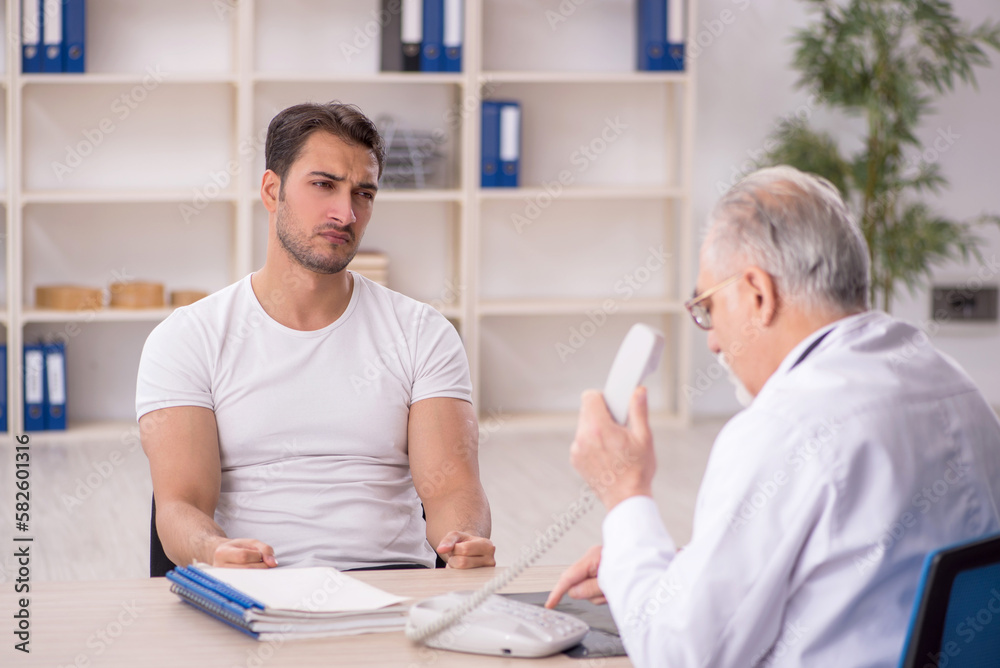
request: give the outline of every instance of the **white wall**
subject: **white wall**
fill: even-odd
[[[793,48],[789,38],[808,20],[801,1],[702,0],[697,2],[699,31],[693,37],[703,45],[697,55],[698,105],[693,197],[695,225],[699,232],[719,193],[750,167],[749,159],[760,150],[781,116],[807,109],[807,94],[792,89],[798,75],[791,67]],[[1000,54],[991,53],[994,68],[977,70],[979,91],[964,86],[942,100],[921,128],[920,137],[930,146],[939,130],[950,131],[958,137],[938,158],[951,186],[947,192],[927,200],[946,216],[962,219],[987,211],[1000,214]],[[934,344],[959,362],[977,382],[993,405],[1000,406],[1000,326],[947,324],[933,332]],[[695,336],[694,377],[699,394],[692,397],[692,411],[698,415],[729,414],[738,410],[730,384],[724,380],[709,381],[715,365],[705,346],[705,334]],[[954,263],[937,269],[935,279],[964,285],[983,275],[987,283],[1000,284],[1000,275],[988,265]],[[896,298],[893,314],[926,326],[931,311],[928,290],[919,288],[911,297],[905,290]],[[960,17],[971,22],[1000,18],[1000,9],[995,0],[960,0],[954,4]],[[853,123],[818,112],[811,115],[817,124],[837,133],[851,134]],[[981,248],[986,261],[1000,256],[1000,233],[995,228],[983,231],[989,242]]]

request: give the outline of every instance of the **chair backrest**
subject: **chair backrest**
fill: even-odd
[[[156,517],[155,496],[151,503],[150,544],[150,577],[164,577],[168,571],[173,569],[175,565],[166,555],[158,534],[156,526]]]
[[[956,668],[1000,665],[1000,533],[993,536],[941,549],[929,554],[925,560],[900,668]]]

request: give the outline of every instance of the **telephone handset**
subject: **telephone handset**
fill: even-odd
[[[475,592],[453,592],[426,599],[412,606],[405,632],[409,639],[436,648],[473,653],[505,656],[540,657],[558,653],[579,643],[589,630],[589,626],[572,615],[504,598],[494,594],[513,580],[557,542],[591,507],[594,497],[588,494],[582,503],[574,504],[570,512],[546,531],[536,545],[505,571]],[[664,346],[664,334],[644,324],[636,324],[630,329],[618,350],[606,383],[603,394],[610,413],[617,423],[625,425],[630,399],[635,389],[658,365]]]

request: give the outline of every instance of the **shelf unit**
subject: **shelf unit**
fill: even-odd
[[[88,73],[81,75],[21,75],[17,38],[20,2],[6,0],[3,11],[8,39],[2,80],[6,162],[0,168],[6,229],[0,320],[8,345],[8,403],[11,430],[23,428],[21,358],[23,342],[44,336],[68,339],[69,432],[35,434],[40,442],[123,437],[132,432],[135,371],[144,338],[172,309],[67,313],[34,308],[34,286],[62,282],[107,286],[113,279],[159,280],[170,289],[217,290],[255,270],[263,262],[267,217],[258,197],[266,125],[276,111],[303,100],[356,102],[373,119],[390,112],[415,129],[439,131],[444,166],[429,189],[380,191],[363,247],[385,250],[390,256],[390,287],[434,305],[455,324],[466,343],[480,415],[507,428],[562,429],[573,426],[580,389],[600,386],[618,343],[632,321],[649,322],[668,333],[667,361],[649,387],[654,423],[686,423],[688,407],[680,395],[690,371],[691,333],[682,304],[692,284],[691,184],[695,62],[683,73],[633,72],[633,0],[580,5],[571,18],[550,29],[545,12],[561,10],[557,0],[510,4],[500,0],[466,0],[463,73],[378,73],[378,42],[360,38],[377,18],[379,0],[298,0],[293,6],[280,0],[178,0],[166,4],[95,0],[88,3]],[[522,184],[518,189],[479,189],[480,102],[489,98],[522,100]],[[358,47],[357,57],[344,56],[344,44]]]

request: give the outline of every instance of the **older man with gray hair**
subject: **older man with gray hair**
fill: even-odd
[[[831,183],[786,166],[752,173],[725,195],[714,210],[701,252],[696,295],[686,304],[697,326],[708,331],[708,346],[727,366],[752,403],[725,425],[714,444],[697,500],[692,540],[681,552],[661,521],[650,491],[655,462],[644,388],[633,394],[628,427],[615,425],[598,392],[584,393],[572,464],[593,487],[609,511],[603,525],[604,543],[567,570],[548,601],[553,606],[563,595],[609,602],[629,654],[637,666],[895,666],[898,662],[924,556],[936,547],[1000,531],[1000,423],[979,390],[956,364],[934,349],[922,331],[868,307],[870,268],[864,237]],[[610,485],[599,479],[612,468],[623,471]]]

